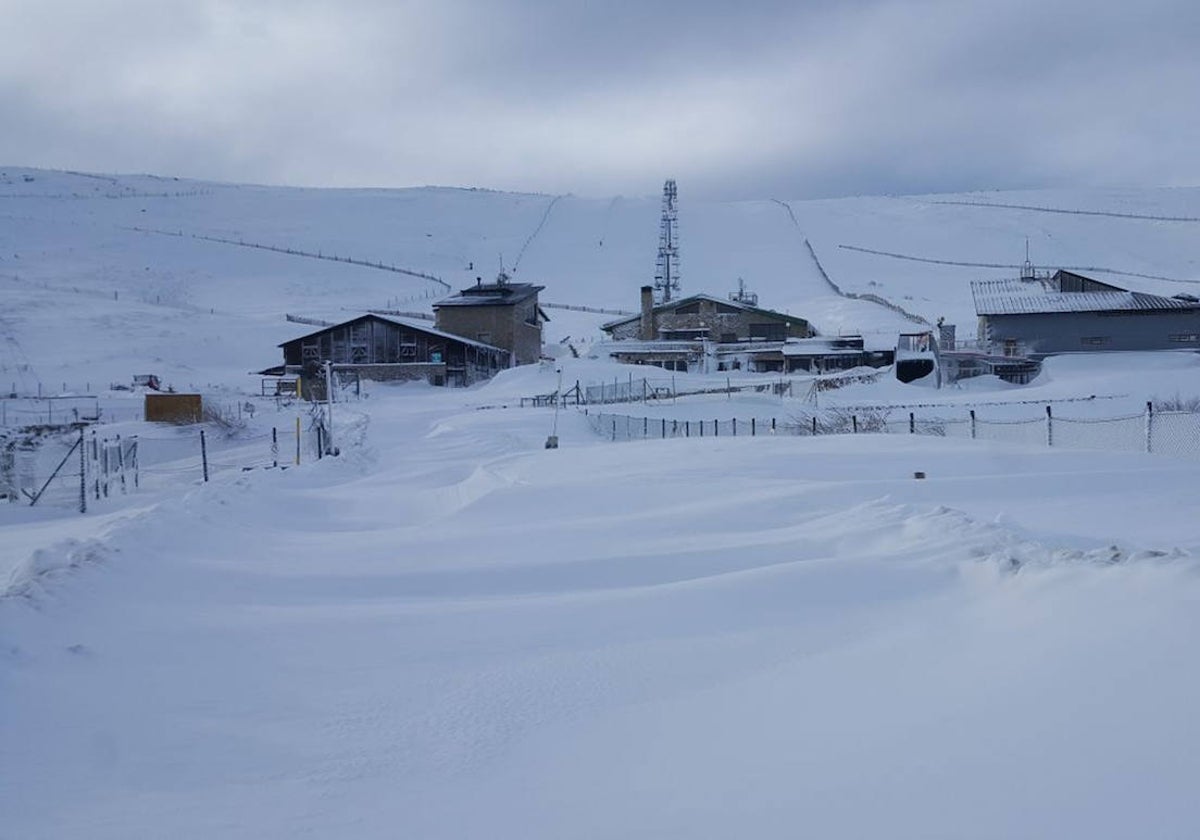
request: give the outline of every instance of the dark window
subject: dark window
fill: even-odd
[[[675,308],[674,310],[675,314],[686,315],[699,314],[700,310],[700,306],[699,302],[695,302],[683,305]]]
[[[720,341],[724,343],[732,343],[738,340],[736,333],[726,332],[721,334]]]
[[[784,340],[787,336],[787,328],[786,324],[780,323],[752,323],[750,326],[750,335],[751,339],[764,340]]]

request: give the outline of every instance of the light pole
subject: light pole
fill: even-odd
[[[548,438],[545,445],[546,449],[558,449],[557,420],[559,409],[559,405],[562,399],[562,370],[560,366],[557,370],[558,378],[557,387],[554,400],[554,415],[553,420],[552,433]]]

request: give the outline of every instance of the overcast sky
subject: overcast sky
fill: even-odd
[[[665,177],[678,178],[681,194],[710,198],[804,197],[1047,186],[1200,185],[1200,4],[1193,0],[964,0],[599,2],[516,0],[78,0],[0,0],[0,164],[175,175],[272,184],[368,186],[457,185],[588,195],[654,195]]]

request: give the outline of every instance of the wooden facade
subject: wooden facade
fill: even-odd
[[[488,378],[510,365],[510,355],[508,350],[447,333],[416,320],[376,314],[368,314],[308,334],[282,344],[285,373],[310,373],[328,360],[340,369],[356,370],[365,378],[377,380],[428,379],[432,384],[465,386]]]

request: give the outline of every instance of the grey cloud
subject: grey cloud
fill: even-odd
[[[439,183],[599,195],[653,193],[664,176],[676,177],[691,195],[736,198],[768,195],[794,197],[1101,183],[1195,183],[1200,174],[1191,152],[1200,136],[1200,63],[1193,54],[1200,13],[1191,3],[1156,1],[1107,8],[1091,2],[884,0],[876,2],[614,3],[517,0],[421,2],[165,2],[22,2],[0,4],[13,35],[0,59],[0,108],[7,118],[0,140],[0,162],[114,171],[151,171],[228,180],[325,185],[400,185]]]

